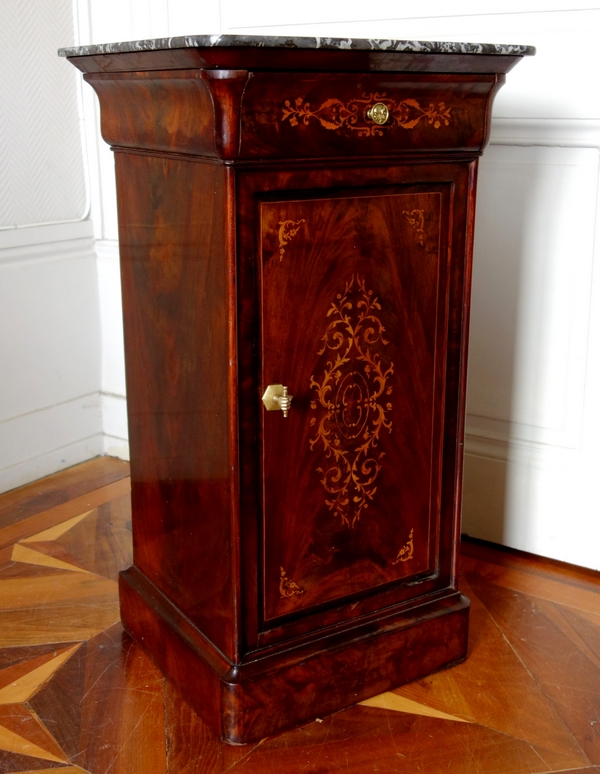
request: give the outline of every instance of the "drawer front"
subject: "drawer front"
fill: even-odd
[[[486,109],[503,76],[477,75],[462,76],[399,74],[315,74],[311,75],[256,73],[249,79],[242,101],[241,158],[262,157],[306,158],[385,155],[421,151],[480,151],[487,140]]]

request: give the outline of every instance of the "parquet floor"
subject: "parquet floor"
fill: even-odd
[[[128,466],[116,459],[99,458],[0,497],[0,772],[123,774],[369,774],[373,772],[408,774],[540,774],[544,772],[600,773],[600,582],[598,574],[470,543],[463,544],[462,586],[472,603],[470,654],[466,663],[282,735],[248,747],[229,747],[217,741],[120,627],[116,579],[119,570],[129,564],[131,547]]]

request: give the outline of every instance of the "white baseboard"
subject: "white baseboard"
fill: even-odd
[[[102,426],[103,433],[108,436],[118,438],[127,442],[128,438],[127,404],[125,395],[118,395],[107,393],[101,393]]]
[[[104,446],[100,420],[100,397],[97,393],[32,412],[0,423],[0,492],[7,491],[104,453]]]
[[[130,459],[129,445],[128,441],[120,438],[116,438],[106,434],[103,436],[104,452],[105,455],[118,458],[124,460],[129,461]]]
[[[103,436],[99,434],[89,438],[76,442],[60,449],[56,449],[34,458],[25,461],[0,472],[0,493],[22,486],[85,461],[104,454],[103,447]]]
[[[100,395],[100,329],[97,282],[91,223],[84,221],[5,230],[0,233],[0,341],[0,360],[3,369],[0,381],[0,491],[6,491],[103,453]]]
[[[104,453],[110,456],[114,456],[122,459],[129,460],[128,426],[127,421],[127,405],[125,396],[105,393],[101,394],[102,421],[104,440]]]
[[[465,438],[465,455],[463,493],[462,530],[467,535],[524,551],[597,570],[600,566],[597,544],[600,539],[600,526],[596,518],[590,518],[597,500],[594,484],[599,461],[586,451],[525,442],[512,438],[508,440],[470,435]]]

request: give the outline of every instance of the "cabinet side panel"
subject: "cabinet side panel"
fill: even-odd
[[[217,165],[132,153],[116,152],[131,458],[134,563],[227,657],[235,658],[232,548],[228,402],[228,326],[227,263],[224,212],[226,204],[225,169]]]

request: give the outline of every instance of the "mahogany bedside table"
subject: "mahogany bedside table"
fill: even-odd
[[[466,658],[469,604],[456,587],[456,553],[459,528],[468,311],[477,162],[488,137],[492,99],[510,69],[533,49],[522,46],[294,38],[196,36],[62,50],[100,96],[103,137],[115,150],[117,178],[131,459],[134,565],[120,576],[122,623],[221,738],[230,743],[247,743],[334,711]]]

